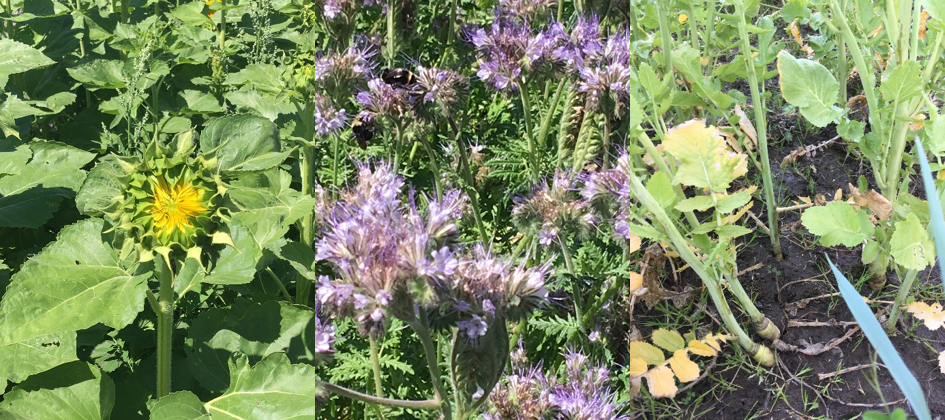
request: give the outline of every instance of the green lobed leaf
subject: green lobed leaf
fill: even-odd
[[[282,151],[278,128],[272,121],[262,117],[251,115],[233,115],[214,119],[207,123],[200,137],[200,149],[204,154],[213,151],[218,161],[218,168],[223,172],[236,172],[259,171],[273,168],[282,162],[292,150]]]
[[[188,332],[189,353],[187,360],[196,379],[208,390],[219,392],[229,387],[230,374],[228,362],[235,353],[246,355],[252,364],[273,353],[285,352],[293,363],[314,362],[320,358],[317,348],[321,322],[314,310],[280,301],[271,301],[263,303],[252,303],[243,299],[237,299],[231,307],[213,309],[203,312],[193,323]]]
[[[675,209],[684,212],[693,211],[697,210],[700,211],[704,211],[716,205],[711,196],[701,195],[685,199],[676,204]]]
[[[205,92],[194,90],[183,90],[180,94],[187,104],[187,110],[194,113],[214,113],[224,111],[224,109],[213,95]]]
[[[912,374],[898,353],[872,311],[853,286],[827,256],[828,262],[837,281],[839,290],[844,300],[864,334],[875,349],[891,375],[909,401],[917,416],[921,420],[931,420],[931,415],[923,392],[919,383]]]
[[[0,304],[0,345],[12,344],[58,332],[82,329],[100,323],[119,329],[129,324],[142,309],[148,274],[135,274],[132,267],[122,267],[117,254],[102,238],[103,219],[87,219],[63,228],[57,240],[25,263],[13,277],[10,285]]]
[[[751,230],[742,226],[726,224],[719,227],[715,230],[718,236],[723,239],[729,238],[733,238],[749,234],[752,232]]]
[[[818,206],[807,209],[801,216],[802,224],[813,234],[820,236],[820,243],[825,246],[835,246],[841,244],[850,247],[858,245],[869,236],[862,227],[858,213],[850,204],[845,202],[830,202],[823,206]]]
[[[652,195],[659,205],[665,209],[669,209],[674,208],[679,200],[673,189],[670,178],[664,172],[657,172],[651,176],[646,185],[647,191]]]
[[[14,140],[8,140],[0,143],[0,175],[16,174],[20,172],[30,159],[32,155],[32,151],[27,144],[22,144]]]
[[[109,419],[115,402],[113,381],[96,367],[81,361],[75,361],[32,376],[5,395],[0,407],[0,412],[7,412],[26,419],[49,419],[98,420]]]
[[[120,60],[112,60],[98,59],[86,63],[79,66],[66,69],[70,76],[77,81],[88,85],[90,90],[105,89],[118,89],[126,87],[126,78],[124,74],[124,63]]]
[[[749,202],[752,196],[746,191],[741,191],[739,192],[725,196],[718,200],[717,211],[723,214],[729,213],[743,206]]]
[[[928,234],[919,221],[915,214],[909,214],[905,220],[898,221],[895,225],[895,229],[890,240],[890,252],[896,263],[907,269],[914,270],[923,270],[932,262],[935,256],[934,251],[935,244],[929,239]]]
[[[778,54],[778,67],[782,95],[787,102],[799,108],[803,116],[814,125],[818,127],[824,127],[842,115],[843,111],[835,106],[839,96],[839,84],[827,68],[816,62],[805,59],[795,59],[788,51],[783,51]]]
[[[316,368],[306,365],[292,365],[284,353],[273,353],[250,368],[247,356],[241,355],[230,361],[230,385],[224,394],[208,402],[204,406],[214,419],[252,419],[261,418],[284,419],[303,417],[315,418],[326,395],[322,384],[316,375]]]
[[[653,344],[661,348],[670,352],[686,348],[686,342],[682,336],[678,332],[661,328],[653,331],[651,338]]]
[[[901,102],[912,98],[918,95],[922,92],[922,83],[920,63],[919,62],[907,60],[892,70],[886,80],[882,82],[879,88],[883,98],[890,102]]]

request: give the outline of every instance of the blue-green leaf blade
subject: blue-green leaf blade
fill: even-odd
[[[853,286],[837,268],[827,256],[830,266],[837,280],[838,287],[845,302],[864,333],[881,358],[893,378],[908,400],[915,411],[917,417],[921,420],[932,420],[928,405],[921,387],[898,353],[872,311]]]
[[[916,146],[918,153],[924,187],[926,192],[930,218],[930,223],[933,232],[939,263],[941,269],[941,258],[945,253],[945,218],[933,179],[927,158],[921,143],[917,137]],[[942,276],[943,288],[945,288],[945,276]]]

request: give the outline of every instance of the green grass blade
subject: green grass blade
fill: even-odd
[[[916,147],[918,151],[918,158],[920,163],[922,176],[928,204],[930,216],[930,221],[936,245],[936,249],[939,261],[939,267],[941,268],[941,259],[945,252],[945,219],[942,208],[928,163],[926,155],[918,136],[916,136]],[[941,280],[945,289],[945,274]]]
[[[931,420],[931,415],[923,392],[920,385],[908,368],[896,350],[870,308],[853,286],[827,256],[830,266],[837,280],[839,289],[844,300],[862,330],[883,361],[893,378],[908,400],[915,411],[917,417],[921,420]]]

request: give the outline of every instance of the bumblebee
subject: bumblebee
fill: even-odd
[[[410,90],[416,82],[416,77],[414,73],[407,69],[401,68],[386,68],[381,71],[380,78],[386,83],[396,88]]]
[[[366,149],[376,132],[376,128],[373,119],[369,114],[359,113],[354,119],[351,124],[351,136],[362,150]]]

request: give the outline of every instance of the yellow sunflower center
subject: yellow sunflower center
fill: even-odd
[[[153,186],[153,203],[151,211],[154,230],[160,235],[165,236],[176,230],[182,230],[186,227],[192,226],[191,219],[209,211],[203,204],[202,199],[204,191],[186,182],[182,181],[171,187],[164,178],[159,178]]]

